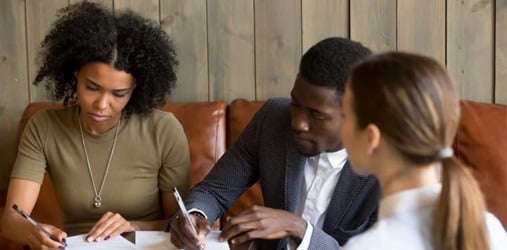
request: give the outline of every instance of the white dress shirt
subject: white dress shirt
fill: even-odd
[[[297,205],[295,213],[303,218],[307,223],[307,227],[303,238],[300,244],[296,245],[293,241],[289,241],[288,249],[308,249],[314,226],[322,228],[328,207],[342,170],[347,160],[347,153],[344,149],[334,152],[325,152],[313,157],[309,157],[305,164],[304,175],[304,184],[302,185],[300,193],[301,195]]]
[[[369,230],[350,239],[343,248],[344,250],[383,249],[410,249],[414,250],[433,249],[431,242],[431,232],[434,210],[440,194],[441,188],[440,183],[419,188],[404,191],[384,197],[381,201],[379,207],[379,220]],[[497,218],[491,214],[486,212],[485,217],[487,227],[490,238],[490,249],[506,249],[507,245],[507,234]]]

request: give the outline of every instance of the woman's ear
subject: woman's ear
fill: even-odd
[[[381,133],[378,127],[374,124],[368,124],[366,128],[368,142],[367,143],[367,154],[369,155],[373,154],[378,147],[379,147],[381,139]]]

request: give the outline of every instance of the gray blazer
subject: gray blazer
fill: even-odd
[[[305,157],[298,153],[295,147],[291,133],[290,116],[290,99],[286,98],[269,99],[256,114],[233,146],[224,154],[204,180],[194,187],[185,199],[186,207],[191,208],[196,208],[204,211],[212,223],[220,217],[244,191],[260,179],[265,206],[270,208],[283,209],[291,212],[295,211],[304,177]],[[342,245],[352,236],[364,231],[376,221],[378,204],[380,195],[380,189],[374,177],[360,177],[353,173],[348,161],[342,172],[329,205],[322,229],[315,226],[311,239],[310,249],[337,249]],[[287,244],[287,239],[280,240],[257,240],[257,249],[285,249]]]

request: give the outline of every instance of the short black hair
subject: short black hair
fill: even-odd
[[[310,48],[303,56],[300,63],[299,72],[300,76],[301,76],[312,84],[327,87],[334,88],[337,92],[337,96],[341,97],[345,90],[345,84],[350,68],[356,63],[365,58],[372,53],[370,49],[357,42],[345,38],[335,37],[330,37],[319,42]]]
[[[127,115],[134,113],[150,113],[154,107],[165,103],[175,85],[176,79],[175,68],[177,64],[176,53],[172,42],[164,31],[153,21],[143,18],[128,10],[115,13],[97,4],[88,2],[80,2],[59,10],[57,19],[41,44],[42,49],[39,55],[41,65],[34,81],[35,86],[42,82],[45,86],[50,99],[63,101],[65,105],[76,103],[76,79],[73,73],[86,64],[92,62],[101,62],[109,64],[117,69],[131,74],[135,79],[136,86],[129,101],[124,110]]]

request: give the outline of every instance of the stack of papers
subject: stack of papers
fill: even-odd
[[[135,231],[135,241],[132,242],[122,236],[115,237],[111,239],[99,242],[89,242],[85,241],[85,234],[68,237],[66,241],[68,245],[65,249],[74,250],[80,250],[117,249],[130,249],[163,250],[178,250],[170,241],[170,234],[162,231]],[[219,231],[211,231],[206,238],[205,248],[211,250],[228,250],[229,248],[227,242],[219,242],[218,239]]]

